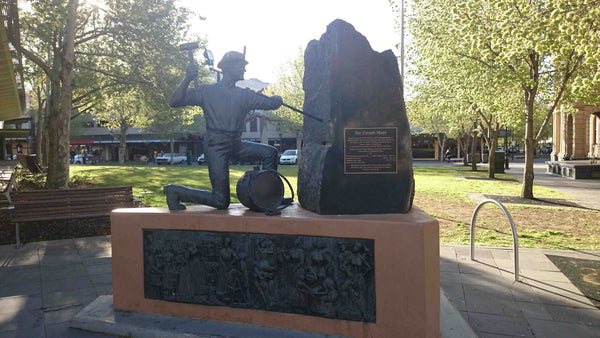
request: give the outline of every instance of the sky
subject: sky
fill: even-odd
[[[249,63],[246,68],[246,79],[254,78],[271,83],[276,81],[276,70],[281,64],[295,59],[300,49],[304,50],[310,40],[318,39],[326,30],[327,25],[336,19],[342,19],[353,25],[355,29],[366,37],[374,50],[379,52],[390,49],[398,56],[400,51],[395,47],[400,41],[400,34],[396,28],[395,15],[392,11],[388,0],[210,0],[179,0],[180,4],[191,9],[197,14],[207,19],[192,21],[192,32],[208,39],[208,49],[213,52],[216,64],[226,52],[232,50],[242,52],[245,45],[247,49],[246,58]],[[202,59],[202,51],[196,51],[196,57]]]

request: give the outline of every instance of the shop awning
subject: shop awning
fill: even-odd
[[[13,65],[13,61],[10,53],[7,35],[3,22],[0,25],[0,121],[4,121],[21,117],[24,108],[21,104],[17,87]]]
[[[94,140],[82,140],[78,141],[70,141],[70,145],[89,145],[94,144]]]
[[[30,132],[29,130],[19,129],[0,129],[0,137],[5,138],[26,138],[30,136]]]

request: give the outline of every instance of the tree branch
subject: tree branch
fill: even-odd
[[[44,61],[44,60],[39,57],[31,51],[23,47],[19,40],[15,39],[15,35],[12,28],[12,25],[8,25],[8,39],[18,52],[22,53],[28,59],[40,67],[53,82],[57,81],[57,75],[52,74],[52,70]]]
[[[110,33],[110,29],[102,29],[100,30],[96,29],[96,30],[85,33],[80,36],[76,37],[75,46],[79,45],[107,34]],[[91,32],[96,32],[92,34]]]
[[[87,52],[75,51],[75,54],[80,55],[89,56],[108,57],[119,58],[122,57],[117,55],[105,53],[95,53]]]
[[[149,81],[145,80],[141,80],[133,81],[128,78],[123,77],[113,74],[110,73],[106,71],[95,68],[89,67],[82,65],[77,65],[78,68],[86,69],[95,72],[102,74],[116,81],[120,84],[141,84],[152,85],[154,84]]]
[[[72,100],[73,104],[77,103],[82,100],[95,93],[110,87],[118,85],[117,83],[113,83],[111,84],[107,84],[97,88],[91,90],[77,97]]]
[[[541,125],[535,137],[536,142],[540,141],[543,131],[548,124],[550,119],[559,103],[566,88],[568,81],[576,70],[582,61],[584,56],[579,56],[575,61],[571,69],[569,67],[570,62],[567,62],[566,69],[561,85],[559,90]],[[571,53],[569,57],[569,61],[574,55],[575,51],[571,49]]]
[[[482,64],[489,68],[497,68],[492,65],[476,57],[472,56],[459,52],[454,49],[451,48],[452,52],[453,52],[457,55],[473,60]]]

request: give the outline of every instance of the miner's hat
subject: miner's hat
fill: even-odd
[[[245,60],[245,56],[241,53],[236,51],[230,51],[226,53],[225,53],[223,57],[217,66],[218,68],[223,69],[223,67],[233,63],[240,62],[244,63],[244,65],[248,64],[249,63]]]

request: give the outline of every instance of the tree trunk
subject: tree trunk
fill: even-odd
[[[169,162],[172,166],[173,164],[173,156],[175,151],[174,144],[174,136],[171,136],[170,139],[170,157]]]
[[[44,132],[43,134],[44,129],[42,123],[42,117],[41,119],[42,110],[40,107],[38,110],[38,117],[36,121],[34,130],[35,144],[35,152],[40,162],[41,163],[45,162],[46,155],[43,151],[42,144],[45,143]]]
[[[534,172],[533,170],[535,145],[535,141],[533,127],[534,129],[533,110],[533,104],[532,102],[531,107],[527,106],[527,113],[525,133],[525,166],[523,176],[523,182],[521,194],[522,198],[530,199],[534,199],[533,192]]]
[[[476,150],[478,139],[477,135],[477,131],[474,131],[473,134],[471,146],[471,170],[473,171],[477,171],[477,167],[475,155],[476,155]]]
[[[445,147],[447,140],[447,139],[443,133],[438,133],[437,142],[440,150],[439,152],[440,156],[440,160],[442,163],[445,159],[444,160],[445,152]]]
[[[497,146],[497,137],[493,137],[494,131],[490,130],[489,133],[489,142],[488,169],[488,178],[490,179],[494,179],[495,177],[495,153]]]
[[[119,141],[118,156],[119,156],[118,160],[120,164],[124,164],[126,159],[126,132],[127,128],[119,128],[121,129],[121,133],[119,136]]]
[[[4,137],[0,137],[0,159],[2,160],[6,160],[7,158],[6,148],[5,139]]]
[[[43,135],[40,131],[36,131],[35,136],[35,141],[36,139],[35,146],[35,150],[34,150],[37,156],[40,163],[43,163],[46,156],[46,154],[42,152],[42,142],[45,142],[45,138],[44,140]]]
[[[67,19],[63,44],[64,46],[60,54],[57,58],[60,63],[58,75],[58,79],[53,79],[53,98],[58,98],[58,100],[53,100],[49,118],[49,156],[48,160],[49,165],[46,183],[47,188],[64,189],[68,189],[69,179],[69,166],[70,116],[72,105],[74,54],[74,41],[77,16],[78,0],[69,0],[67,7]]]
[[[268,144],[268,123],[269,123],[267,119],[263,117],[259,117],[260,125],[261,144]]]
[[[463,153],[463,166],[468,166],[467,152],[468,148],[469,140],[470,136],[468,135],[467,135],[463,137],[460,137],[461,146]],[[460,153],[459,153],[456,155],[460,157]]]
[[[42,147],[41,151],[43,155],[42,160],[43,167],[44,166],[49,168],[49,161],[50,145],[48,132],[47,128],[42,131],[42,135],[41,139],[40,144],[42,144]]]
[[[301,153],[301,149],[303,136],[302,132],[298,132],[296,136],[296,141],[297,157],[297,161],[300,161]]]

